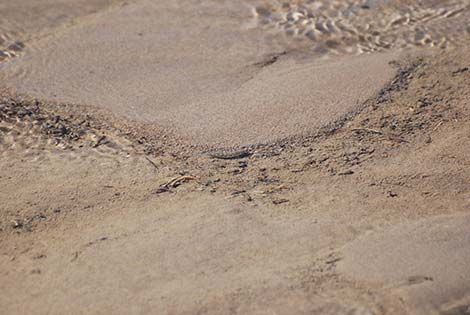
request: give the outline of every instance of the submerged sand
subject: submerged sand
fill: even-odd
[[[227,2],[209,2],[205,6],[196,1],[165,2],[139,1],[92,16],[81,23],[35,44],[23,57],[4,66],[1,75],[8,86],[42,99],[71,103],[101,106],[125,117],[163,126],[189,139],[195,144],[224,146],[243,145],[270,141],[314,130],[334,121],[351,111],[379,90],[395,73],[389,63],[398,54],[388,53],[366,56],[353,56],[321,61],[320,56],[295,53],[275,42],[261,28],[250,26],[254,19],[248,4]]]

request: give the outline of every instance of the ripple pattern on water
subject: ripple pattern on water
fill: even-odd
[[[368,53],[396,48],[419,47],[433,47],[446,48],[460,43],[463,37],[468,36],[470,32],[470,1],[466,0],[452,1],[436,1],[432,0],[416,1],[373,1],[369,0],[317,1],[308,0],[286,1],[272,0],[252,8],[253,15],[259,26],[270,32],[306,42],[315,51],[322,54],[335,53]]]
[[[0,63],[10,59],[19,56],[23,51],[26,45],[22,41],[16,40],[15,34],[5,32],[0,34]]]

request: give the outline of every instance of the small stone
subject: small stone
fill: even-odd
[[[241,161],[238,163],[238,167],[241,168],[246,168],[248,165],[246,161]]]
[[[23,227],[23,223],[19,220],[12,220],[12,226],[14,229],[18,229]]]
[[[398,194],[392,191],[389,191],[387,192],[388,196],[394,198],[392,197],[397,197],[398,195]]]

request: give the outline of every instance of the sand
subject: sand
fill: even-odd
[[[104,10],[121,2],[112,0],[79,0],[75,1],[59,0],[38,0],[34,1],[23,1],[19,2],[3,1],[0,4],[0,9],[2,13],[2,19],[0,22],[0,49],[7,48],[11,44],[15,42],[28,42],[28,44],[35,40],[46,37],[60,29],[71,25],[78,18]]]
[[[468,307],[470,300],[470,287],[469,270],[470,253],[468,247],[470,235],[469,231],[470,217],[466,215],[436,217],[396,227],[388,231],[374,235],[368,235],[347,245],[345,252],[345,259],[340,265],[339,269],[343,270],[352,277],[366,281],[382,283],[397,294],[403,295],[403,299],[410,302],[410,311],[414,314],[430,314],[442,311],[447,314],[455,313],[459,314],[458,308]]]
[[[278,1],[98,1],[27,1],[19,6],[0,0],[0,9],[6,17],[0,25],[0,78],[0,146],[0,314],[309,314],[460,315],[469,313],[470,135],[470,42],[464,25],[469,13],[467,1],[321,1],[291,1],[288,8]]]

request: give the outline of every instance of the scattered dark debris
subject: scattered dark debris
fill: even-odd
[[[45,254],[39,254],[34,256],[31,258],[36,260],[39,259],[43,259],[47,257]]]
[[[340,257],[336,257],[325,261],[325,264],[331,265],[329,264],[334,264],[342,259]]]
[[[32,232],[33,227],[35,223],[46,220],[47,218],[44,214],[40,213],[35,215],[34,215],[25,219],[19,219],[21,218],[13,219],[11,222],[11,227],[19,232],[21,231]]]
[[[390,84],[383,88],[379,93],[377,99],[377,103],[380,104],[391,100],[391,96],[392,92],[396,92],[401,91],[407,89],[415,71],[424,64],[424,59],[419,59],[412,63],[408,66],[400,69],[395,77]]]
[[[420,98],[418,101],[420,109],[421,108],[426,107],[432,105],[433,105],[433,101],[430,100],[426,98]]]
[[[238,190],[231,193],[232,196],[236,196],[241,194],[246,193],[246,190]]]
[[[289,201],[288,199],[282,198],[280,199],[275,199],[271,202],[276,205],[277,205],[285,203],[288,203]]]
[[[72,254],[72,257],[71,262],[73,262],[78,259],[78,258],[80,255],[85,249],[95,245],[98,243],[109,240],[109,237],[105,236],[99,238],[94,241],[91,241],[82,246],[82,247],[80,250],[76,251]]]
[[[428,276],[416,275],[417,276],[412,276],[408,277],[407,282],[408,285],[411,285],[420,284],[427,281],[432,281],[434,280],[433,277]]]
[[[275,54],[269,56],[264,60],[254,64],[254,66],[261,68],[263,68],[271,65],[278,61],[279,57],[283,56],[283,55],[287,54],[287,51],[283,51],[283,52]]]
[[[87,128],[85,128],[81,125],[60,116],[48,112],[42,109],[41,103],[38,101],[29,101],[19,98],[14,98],[6,96],[0,98],[0,122],[3,122],[12,127],[16,125],[17,121],[25,121],[29,122],[34,126],[39,129],[39,132],[50,137],[55,139],[57,143],[66,142],[75,142],[81,139],[83,135],[87,133]],[[5,132],[9,132],[13,128],[4,127],[1,129]]]
[[[460,68],[452,72],[453,75],[458,75],[463,73],[468,72],[470,71],[470,68],[468,67],[464,67]]]
[[[228,170],[227,173],[233,175],[237,175],[242,173],[243,171],[243,169],[241,168],[232,168]]]

